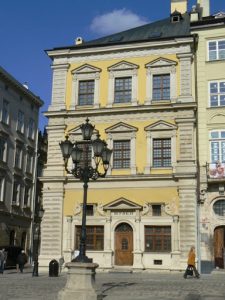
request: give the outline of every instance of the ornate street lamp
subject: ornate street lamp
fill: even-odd
[[[44,214],[44,210],[42,206],[43,205],[38,204],[35,210],[34,222],[33,227],[34,232],[33,239],[34,243],[33,252],[33,258],[34,262],[32,276],[39,276],[38,269],[39,264],[38,259],[39,253],[40,235],[40,227],[42,219]]]
[[[86,256],[86,217],[87,199],[87,195],[88,183],[90,179],[97,180],[99,177],[104,178],[106,175],[109,166],[112,150],[108,149],[105,141],[100,139],[99,132],[96,139],[92,139],[93,132],[95,127],[89,123],[89,119],[87,118],[85,123],[80,126],[82,133],[83,140],[72,143],[68,140],[68,136],[66,136],[66,140],[61,142],[60,146],[65,165],[65,169],[67,173],[72,174],[76,178],[80,179],[83,183],[83,205],[82,220],[81,237],[80,242],[79,255],[71,262],[79,262],[88,263],[93,261]],[[93,151],[94,156],[93,157],[95,166],[92,166],[89,157],[89,152],[90,146]],[[68,170],[68,162],[70,155],[74,164],[71,170]]]

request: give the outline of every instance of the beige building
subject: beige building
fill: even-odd
[[[189,30],[189,16],[186,12],[187,1],[181,1],[183,15],[176,11],[163,20],[85,43],[80,37],[73,46],[50,49],[47,52],[52,61],[53,78],[52,101],[46,114],[49,120],[48,127],[48,158],[43,177],[43,203],[45,212],[42,223],[41,250],[39,260],[40,268],[47,269],[51,259],[58,259],[63,255],[66,262],[70,261],[74,252],[79,246],[82,211],[83,184],[70,175],[66,174],[59,144],[68,135],[70,141],[81,140],[81,131],[79,125],[83,123],[87,116],[107,142],[109,147],[114,149],[109,171],[105,179],[89,182],[87,228],[87,254],[103,269],[108,269],[126,266],[132,269],[177,270],[185,269],[187,253],[191,245],[196,244],[197,237],[196,208],[197,201],[196,158],[195,140],[196,136],[196,119],[194,48],[194,39]]]
[[[38,137],[38,128],[39,108],[43,105],[43,101],[29,90],[27,86],[20,83],[0,66],[0,161],[0,246],[22,246],[27,252],[31,246],[31,227],[33,215],[33,208],[35,196],[36,176],[37,141]]]
[[[199,175],[199,202],[198,206],[199,226],[199,256],[202,271],[209,271],[216,267],[224,268],[225,240],[225,195],[224,191],[225,183],[225,87],[225,13],[220,13],[213,15],[209,15],[209,1],[199,1],[200,6],[194,7],[191,13],[191,33],[197,35],[198,43],[197,49],[196,66],[197,74],[196,79],[198,110],[197,125],[198,123],[197,136]]]

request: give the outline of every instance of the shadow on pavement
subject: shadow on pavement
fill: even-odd
[[[125,287],[134,285],[137,283],[121,282],[117,283],[113,282],[109,283],[105,283],[102,285],[103,289],[102,293],[104,293],[114,288],[121,287]]]

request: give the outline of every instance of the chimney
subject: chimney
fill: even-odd
[[[187,12],[187,0],[171,0],[171,14],[175,11],[177,11],[181,13],[182,14],[183,14]]]
[[[201,17],[205,17],[210,15],[210,0],[197,0],[197,2],[199,9]]]

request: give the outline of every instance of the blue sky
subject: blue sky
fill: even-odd
[[[4,68],[21,83],[27,82],[30,90],[41,98],[45,103],[40,112],[46,111],[51,101],[51,92],[52,74],[50,66],[52,62],[45,53],[44,50],[56,47],[72,45],[76,37],[81,36],[84,40],[89,40],[115,32],[134,27],[168,17],[170,13],[170,0],[81,0],[40,0],[36,1],[28,0],[9,0],[1,2],[0,13],[1,26],[0,27],[0,65]],[[221,11],[225,11],[225,0],[211,0],[211,13]],[[47,123],[47,119],[41,113],[39,126],[41,130]],[[189,10],[194,3],[198,0],[189,0]]]

